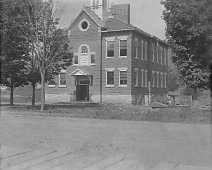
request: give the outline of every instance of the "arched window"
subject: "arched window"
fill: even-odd
[[[81,53],[86,54],[88,53],[88,48],[86,46],[82,46],[81,49]]]

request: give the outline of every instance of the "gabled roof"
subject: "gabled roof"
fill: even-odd
[[[71,24],[69,28],[70,30],[82,14],[84,12],[96,23],[99,27],[104,28],[105,28],[105,25],[99,17],[91,10],[87,7],[83,6],[83,8],[79,14],[74,20]]]

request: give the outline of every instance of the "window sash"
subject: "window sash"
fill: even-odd
[[[73,63],[74,65],[78,65],[79,63],[79,56],[78,55],[74,55],[73,59]]]
[[[161,73],[161,88],[163,88],[163,79],[164,81],[163,77],[163,73]]]
[[[145,61],[147,61],[147,41],[145,41]]]
[[[138,59],[138,43],[139,42],[135,41],[135,58]]]
[[[126,56],[127,56],[127,40],[120,40],[120,55],[121,57]]]
[[[155,46],[156,45],[152,44],[152,62],[154,62],[155,54]]]
[[[114,57],[114,41],[107,41],[107,57]]]
[[[141,60],[144,60],[144,42],[145,41],[141,40]]]
[[[66,86],[66,73],[60,73],[59,76],[59,86]]]
[[[107,79],[106,77],[107,82],[106,80],[106,85],[114,85],[114,71],[107,71],[106,73]]]
[[[86,46],[82,46],[81,49],[81,53],[83,54],[87,54],[88,52],[88,48]]]
[[[164,73],[164,88],[167,88],[167,80],[166,82],[167,78],[167,74],[165,73]]]
[[[139,77],[138,73],[138,69],[136,69],[135,72],[135,86],[138,87],[138,77]]]
[[[127,71],[120,71],[120,85],[127,85]]]
[[[145,87],[149,86],[148,85],[148,81],[146,80],[148,80],[147,75],[147,70],[145,70]]]
[[[141,70],[141,87],[144,87],[144,70]]]
[[[157,72],[156,77],[157,83],[157,87],[159,87],[159,72]]]
[[[152,87],[155,87],[155,72],[152,72]]]
[[[91,54],[90,57],[91,55],[91,65],[94,65],[95,63],[95,54]]]

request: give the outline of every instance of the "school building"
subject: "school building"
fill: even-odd
[[[130,24],[130,4],[109,5],[109,0],[90,0],[90,7],[84,7],[79,14],[74,20],[68,29],[68,33],[74,53],[73,61],[73,65],[64,70],[56,77],[54,81],[46,85],[46,101],[65,102],[79,101],[100,102],[135,104],[147,104],[153,101],[165,101],[167,94],[167,84],[168,57],[167,55],[168,47],[167,43],[154,36],[153,36]]]

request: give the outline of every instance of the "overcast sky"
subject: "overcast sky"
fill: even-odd
[[[165,39],[165,23],[161,17],[162,15],[163,7],[160,3],[160,0],[110,0],[110,3],[119,4],[124,3],[128,3],[130,4],[131,12],[131,24],[139,28],[148,33],[156,36],[161,39]],[[62,13],[60,19],[61,17],[61,24],[65,27],[69,26],[75,17],[78,15],[82,8],[83,4],[87,6],[88,6],[90,1],[88,0],[60,0],[61,4]]]

